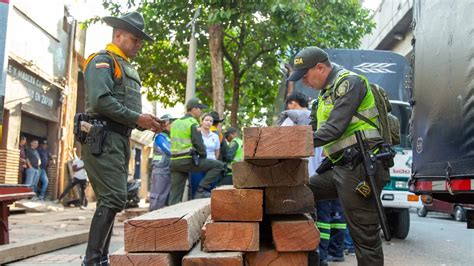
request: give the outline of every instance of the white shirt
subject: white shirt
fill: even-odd
[[[84,168],[84,163],[81,159],[77,158],[76,157],[73,161],[73,169],[75,165],[77,169],[78,168],[83,168],[77,171],[74,171],[73,177],[78,179],[81,180],[86,180],[87,178],[87,174]]]
[[[202,132],[201,131],[204,144],[206,146],[207,158],[210,159],[217,160],[216,155],[216,150],[219,150],[220,148],[220,144],[219,137],[216,133],[212,132],[211,132],[206,136],[204,132]]]

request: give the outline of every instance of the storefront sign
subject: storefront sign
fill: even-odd
[[[51,121],[58,121],[58,115],[59,95],[60,94],[59,89],[28,70],[21,65],[14,61],[10,60],[7,69],[8,78],[7,87],[7,97],[6,102],[11,105],[21,103],[22,107],[20,108],[24,111]]]

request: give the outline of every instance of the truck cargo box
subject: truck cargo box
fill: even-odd
[[[412,190],[419,193],[434,192],[436,197],[453,202],[474,202],[473,194],[465,193],[474,191],[474,184],[472,180],[474,176],[474,19],[472,15],[474,8],[474,1],[442,1],[423,0],[414,2],[414,36],[415,48],[414,73],[412,138],[413,152],[413,185]]]

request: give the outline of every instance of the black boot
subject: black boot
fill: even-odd
[[[96,209],[91,225],[89,235],[88,243],[86,251],[86,255],[83,262],[83,265],[104,265],[104,251],[108,252],[108,246],[110,243],[110,237],[112,233],[112,229],[114,222],[116,212],[106,207],[100,207]]]
[[[100,266],[105,266],[109,265],[109,248],[111,239],[113,232],[113,222],[112,225],[110,229],[110,231],[107,237],[102,255]]]

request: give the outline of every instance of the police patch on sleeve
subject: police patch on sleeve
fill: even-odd
[[[97,62],[95,66],[97,68],[95,69],[104,68],[110,68],[110,64],[106,62]]]
[[[349,86],[349,81],[347,80],[345,80],[337,87],[336,92],[336,96],[339,97],[340,97],[346,94],[348,90]]]

